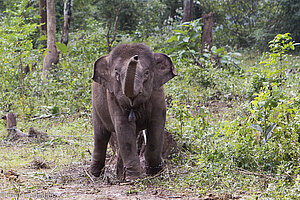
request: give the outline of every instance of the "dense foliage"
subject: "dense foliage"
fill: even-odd
[[[118,25],[118,37],[114,45],[123,42],[144,42],[157,52],[164,52],[171,56],[179,75],[165,86],[167,96],[168,114],[166,129],[174,135],[181,153],[168,163],[169,171],[164,173],[158,178],[141,180],[139,184],[154,184],[175,190],[184,189],[200,195],[210,192],[223,193],[237,191],[245,192],[253,198],[294,199],[300,198],[300,80],[300,59],[296,51],[300,42],[299,5],[297,1],[284,0],[232,1],[195,1],[195,16],[211,11],[215,12],[215,20],[214,45],[211,51],[200,52],[203,21],[199,18],[181,25],[182,1],[155,1],[123,0]],[[84,121],[85,127],[90,126],[91,106],[91,78],[93,61],[107,52],[106,34],[108,24],[115,21],[115,10],[109,8],[118,8],[120,1],[74,0],[72,27],[68,46],[58,45],[60,52],[60,60],[58,65],[54,66],[46,80],[41,74],[43,58],[46,50],[42,44],[46,37],[40,37],[39,31],[37,2],[29,0],[20,1],[0,1],[0,83],[0,116],[13,111],[24,126],[34,117],[50,114],[64,120],[64,115],[77,116]],[[33,149],[35,153],[51,152],[54,147],[66,148],[61,141],[52,140]],[[89,128],[80,128],[74,123],[66,134],[89,135],[93,133],[84,133]],[[57,1],[57,19],[62,21],[62,3]],[[5,139],[5,123],[1,121],[1,139]],[[74,157],[79,160],[85,158],[84,149],[83,154],[76,153]],[[267,49],[264,54],[256,51],[257,47]],[[59,21],[56,36],[60,36],[61,25]],[[54,127],[65,125],[55,122]],[[75,148],[81,144],[75,143],[71,148]],[[5,164],[0,164],[0,168],[5,168]]]

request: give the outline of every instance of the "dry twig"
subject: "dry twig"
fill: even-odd
[[[94,184],[95,183],[93,179],[86,169],[83,167],[84,171],[89,178],[92,182]]]

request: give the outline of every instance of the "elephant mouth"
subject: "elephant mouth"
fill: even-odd
[[[143,94],[139,94],[138,96],[132,97],[127,97],[127,98],[129,101],[130,107],[133,108],[139,107],[139,106],[145,102],[146,102],[146,99]]]

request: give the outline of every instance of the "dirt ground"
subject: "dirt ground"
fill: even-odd
[[[142,184],[138,182],[134,183],[121,183],[115,178],[114,171],[107,168],[105,173],[102,177],[98,178],[91,176],[88,172],[88,163],[84,164],[80,164],[66,167],[53,173],[54,169],[28,169],[17,172],[12,171],[6,172],[1,172],[0,180],[8,182],[16,187],[12,190],[0,191],[0,200],[13,199],[31,199],[35,200],[42,199],[56,199],[60,200],[69,199],[82,199],[97,200],[101,199],[108,200],[151,200],[162,199],[207,200],[218,200],[241,199],[242,197],[229,194],[221,196],[209,194],[204,197],[200,197],[195,194],[188,194],[184,191],[180,192],[175,192],[155,185],[147,184]],[[149,179],[156,177],[145,177]],[[20,190],[18,192],[18,185]]]
[[[0,200],[13,199],[81,199],[86,199],[125,200],[138,199],[142,200],[169,199],[201,199],[196,197],[189,197],[182,194],[175,193],[165,189],[154,187],[156,186],[143,185],[143,188],[133,183],[120,183],[114,176],[112,170],[107,169],[103,177],[99,178],[91,176],[88,172],[88,164],[84,165],[78,165],[70,166],[52,173],[53,169],[46,169],[36,173],[40,170],[29,169],[21,172],[10,171],[1,173],[1,177],[2,181],[8,181],[12,184],[22,186],[31,185],[26,190],[16,191],[16,186],[13,191],[0,191]]]
[[[183,196],[167,194],[169,193],[159,189],[147,189],[142,192],[137,192],[133,191],[132,193],[130,192],[134,186],[126,185],[110,185],[98,183],[98,184],[89,185],[85,185],[79,184],[56,187],[49,188],[45,193],[51,195],[56,199],[105,199],[109,200],[118,199],[126,200],[137,199],[147,199],[151,200],[160,199],[174,199],[183,198]]]

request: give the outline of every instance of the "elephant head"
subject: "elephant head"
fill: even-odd
[[[92,78],[94,81],[99,83],[106,88],[109,92],[113,93],[119,103],[122,107],[135,108],[150,98],[153,90],[157,90],[165,83],[177,75],[173,64],[171,60],[167,55],[160,53],[153,53],[145,44],[131,44],[133,45],[123,44],[115,48],[111,54],[99,58],[94,65],[94,72]]]

